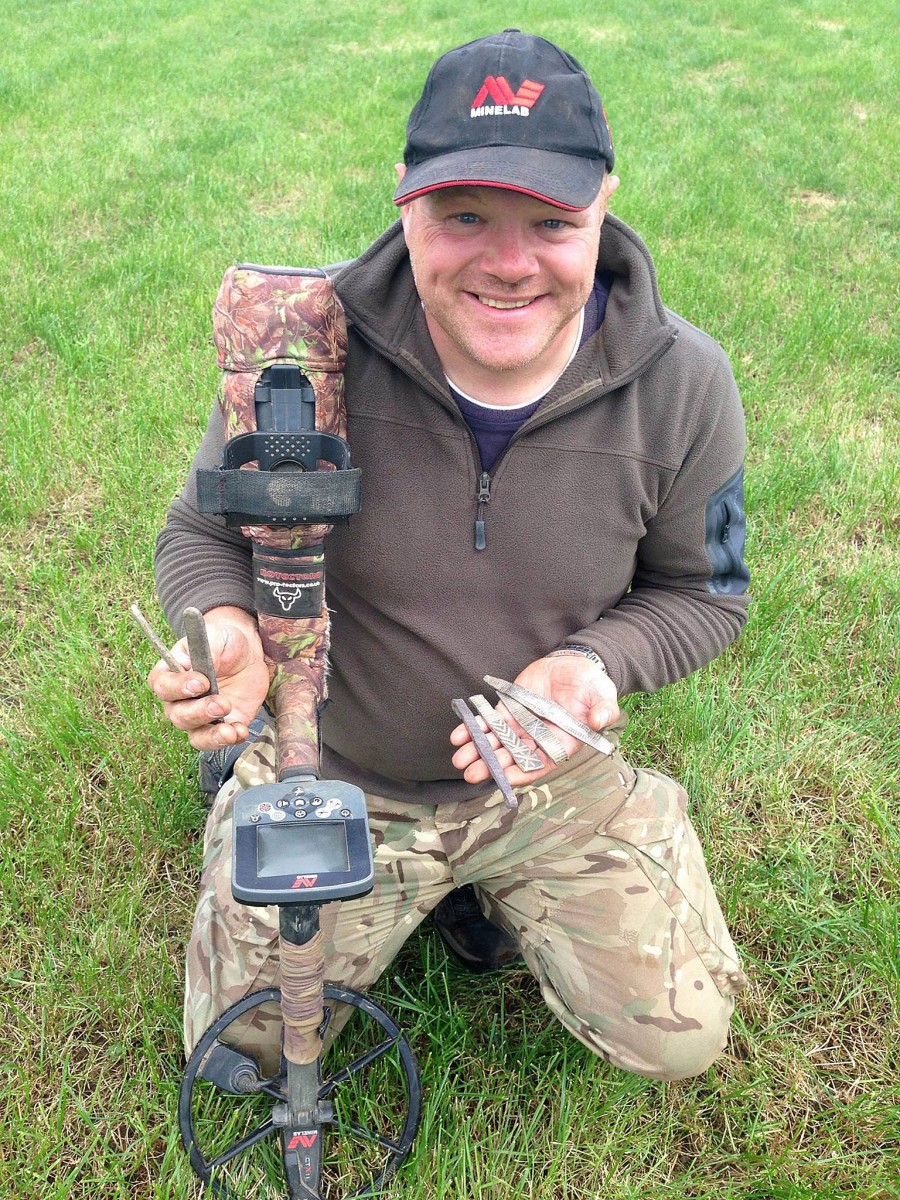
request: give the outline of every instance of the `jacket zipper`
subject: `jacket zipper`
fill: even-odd
[[[731,532],[732,511],[727,498],[722,503],[722,507],[724,519],[721,531],[720,542],[726,556],[729,568],[729,575],[734,576],[738,574],[743,566],[742,556],[736,552],[730,536]]]
[[[479,478],[478,489],[476,494],[477,510],[475,525],[475,550],[484,550],[486,546],[485,529],[485,523],[484,519],[486,508],[491,498],[491,478],[488,472],[482,471]]]

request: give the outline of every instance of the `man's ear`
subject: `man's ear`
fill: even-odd
[[[621,182],[620,177],[613,175],[607,175],[605,182],[605,196],[607,203],[618,188]]]

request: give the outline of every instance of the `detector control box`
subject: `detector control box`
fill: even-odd
[[[308,780],[252,786],[235,801],[232,891],[236,900],[248,905],[318,904],[364,896],[374,887],[374,865],[364,793],[355,786],[339,781]]]

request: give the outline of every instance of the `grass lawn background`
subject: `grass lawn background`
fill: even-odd
[[[427,1112],[415,1152],[394,1190],[400,1200],[485,1197],[748,1200],[900,1196],[898,851],[900,506],[898,458],[896,12],[889,3],[614,0],[598,5],[431,3],[210,3],[206,0],[8,0],[0,12],[0,517],[0,976],[2,980],[0,1195],[18,1198],[179,1198],[199,1194],[176,1137],[182,955],[197,881],[202,814],[189,747],[163,722],[142,682],[155,656],[125,617],[135,598],[159,625],[150,567],[153,537],[198,445],[216,385],[209,310],[224,268],[234,261],[322,263],[357,254],[394,217],[389,199],[406,118],[433,59],[446,48],[512,23],[560,42],[591,70],[611,118],[622,184],[612,208],[642,234],[655,257],[664,301],[719,339],[730,353],[745,403],[751,445],[747,473],[754,607],[744,638],[706,670],[654,697],[629,697],[628,753],[685,781],[719,892],[751,977],[725,1056],[700,1080],[667,1085],[627,1076],[597,1061],[552,1024],[527,973],[477,980],[449,966],[433,933],[414,938],[377,993],[409,1026],[422,1066]]]

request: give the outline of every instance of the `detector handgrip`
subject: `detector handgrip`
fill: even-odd
[[[277,664],[269,695],[269,702],[275,714],[276,742],[278,750],[278,778],[282,781],[294,779],[315,779],[319,777],[319,741],[317,707],[321,686],[318,681],[320,673],[318,664],[294,661]]]

